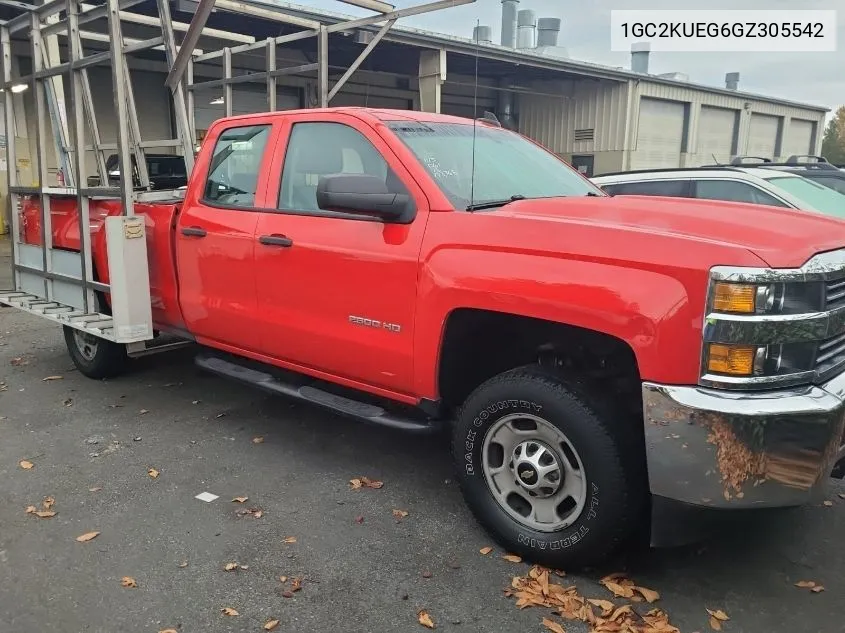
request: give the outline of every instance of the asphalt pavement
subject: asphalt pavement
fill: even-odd
[[[56,325],[3,307],[0,321],[0,633],[43,631],[110,633],[263,631],[267,621],[279,620],[277,631],[316,632],[424,631],[417,614],[425,608],[439,630],[500,633],[546,631],[541,622],[551,611],[541,608],[516,609],[514,598],[503,595],[513,576],[528,573],[528,563],[509,563],[469,513],[454,482],[445,438],[419,438],[361,424],[201,373],[193,367],[191,350],[137,360],[128,376],[109,381],[91,381],[74,371]],[[706,610],[722,609],[730,618],[721,630],[734,633],[831,633],[842,630],[845,553],[841,544],[845,521],[845,485],[833,481],[828,504],[740,522],[700,546],[629,554],[600,570],[570,574],[556,582],[575,586],[585,597],[617,600],[596,581],[606,573],[624,571],[638,584],[660,592],[659,606],[683,633],[711,631]],[[349,481],[361,476],[384,482],[382,488],[352,490]],[[587,631],[583,623],[558,620],[569,633]],[[27,506],[43,513],[49,496],[56,516],[39,518]],[[812,580],[825,588],[817,593],[793,583]],[[208,503],[195,497],[203,492],[218,496]],[[79,535],[99,532],[91,541],[77,542]],[[123,587],[123,578],[132,578],[136,587]],[[301,589],[294,591],[293,578],[301,579]],[[394,509],[409,513],[396,519]]]

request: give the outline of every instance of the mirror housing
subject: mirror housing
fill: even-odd
[[[337,174],[320,177],[316,192],[317,203],[320,209],[327,211],[374,216],[391,223],[409,223],[413,218],[415,209],[410,194],[390,192],[383,181],[375,176],[364,174]]]

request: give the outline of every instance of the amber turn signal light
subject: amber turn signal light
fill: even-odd
[[[755,312],[757,289],[755,285],[718,282],[714,285],[713,296],[713,309],[719,312],[725,312],[753,314]]]
[[[735,346],[719,344],[712,344],[709,346],[707,367],[709,372],[738,376],[749,376],[753,375],[755,357],[757,348],[753,346]]]

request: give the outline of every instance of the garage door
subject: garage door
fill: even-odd
[[[768,158],[774,158],[775,154],[779,124],[779,118],[772,116],[756,114],[752,114],[750,123],[749,136],[747,147],[745,154],[749,156]]]
[[[643,98],[640,103],[637,144],[631,158],[631,169],[676,168],[680,165],[685,117],[683,104],[655,99]]]
[[[794,155],[804,155],[813,154],[815,149],[812,145],[814,126],[814,122],[800,119],[792,119],[789,124],[788,130],[784,141],[782,154],[785,158]]]
[[[733,152],[733,146],[736,124],[736,111],[722,108],[702,106],[700,113],[698,133],[698,148],[697,153],[706,161],[713,162],[714,158],[717,163],[729,163]]]
[[[204,90],[195,92],[194,99],[195,126],[201,139],[212,123],[225,115],[223,103],[213,103],[222,96],[222,90]],[[233,93],[232,114],[237,115],[268,111],[266,91],[262,90],[247,90],[234,88]],[[301,107],[301,99],[299,93],[295,90],[280,90],[277,94],[277,110],[297,109]]]

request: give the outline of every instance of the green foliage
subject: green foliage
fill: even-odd
[[[836,164],[845,164],[845,106],[840,106],[835,115],[826,128],[822,145],[822,155],[830,162]]]

